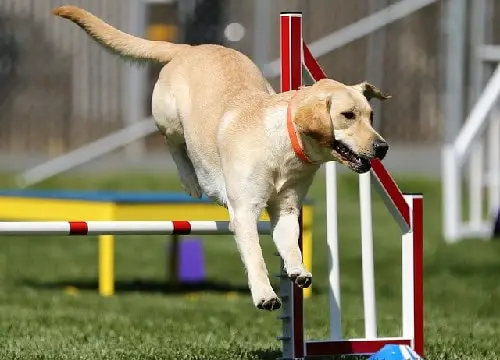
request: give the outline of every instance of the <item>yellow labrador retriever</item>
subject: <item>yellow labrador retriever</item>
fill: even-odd
[[[257,233],[257,219],[264,208],[268,212],[272,225],[272,237],[285,265],[288,276],[300,287],[309,287],[313,277],[304,267],[297,241],[299,233],[298,217],[301,204],[320,165],[329,161],[339,161],[359,174],[370,170],[370,159],[384,157],[388,149],[387,143],[372,127],[372,110],[368,102],[369,98],[388,99],[377,88],[366,82],[351,87],[333,80],[323,80],[299,90],[276,94],[253,62],[240,52],[218,45],[201,45],[197,46],[145,40],[122,32],[82,9],[72,6],[63,6],[53,10],[54,14],[70,20],[78,25],[100,44],[124,58],[157,62],[164,64],[155,86],[152,98],[152,112],[157,126],[165,138],[183,186],[187,193],[198,198],[205,194],[228,209],[231,225],[242,260],[245,266],[254,305],[261,309],[276,310],[282,304],[270,284]]]

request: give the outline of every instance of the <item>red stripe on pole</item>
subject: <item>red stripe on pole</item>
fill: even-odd
[[[306,342],[306,356],[321,356],[344,355],[362,355],[375,353],[388,344],[403,345],[411,346],[411,340],[407,339],[377,339],[373,340],[356,340],[334,341],[330,341]]]
[[[87,235],[88,233],[88,226],[86,222],[78,221],[79,222],[74,221],[76,222],[69,222],[70,228],[69,236],[70,235]]]
[[[296,15],[282,14],[280,20],[281,48],[281,91],[284,92],[298,89],[302,84],[302,19],[301,15]],[[294,314],[293,319],[293,338],[294,358],[304,358],[304,352],[303,305],[303,289],[293,286],[292,295],[292,305]],[[302,250],[302,209],[299,216],[299,237],[298,241],[300,249]]]
[[[371,162],[371,166],[373,171],[377,177],[380,183],[387,193],[389,197],[396,207],[404,220],[411,227],[410,221],[410,217],[408,204],[406,202],[402,193],[392,177],[390,175],[379,159],[372,159]]]
[[[413,221],[413,245],[414,267],[413,271],[414,297],[414,346],[415,350],[420,356],[424,357],[424,296],[423,273],[423,198],[419,196],[417,197],[413,197],[413,205],[412,209]]]
[[[290,85],[292,90],[298,89],[302,84],[302,20],[302,16],[292,16],[290,19],[290,72],[291,83]]]
[[[315,81],[318,81],[322,79],[327,78],[326,74],[319,64],[317,60],[314,58],[307,45],[304,41],[303,43],[303,50],[304,64],[307,69]]]
[[[281,91],[284,92],[291,90],[290,71],[291,73],[290,64],[290,16],[281,15],[280,20],[280,27],[281,45],[280,49],[281,63]]]
[[[191,225],[189,221],[173,221],[173,233],[171,234],[178,235],[187,235],[191,233]]]
[[[302,84],[302,16],[293,16],[290,20],[290,76],[291,90],[297,90]],[[293,310],[295,315],[294,318],[293,330],[294,341],[293,339],[294,353],[296,358],[303,358],[305,354],[304,337],[303,289],[293,285]],[[299,231],[298,246],[302,254],[303,242],[303,213],[301,208],[299,216]]]

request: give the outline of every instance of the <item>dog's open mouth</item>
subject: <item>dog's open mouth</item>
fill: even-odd
[[[347,146],[340,141],[336,139],[333,146],[333,149],[337,154],[340,158],[344,164],[354,171],[361,174],[370,170],[371,166],[370,160],[356,154]]]

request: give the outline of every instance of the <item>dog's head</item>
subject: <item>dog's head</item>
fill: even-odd
[[[389,149],[387,142],[372,128],[373,112],[368,100],[374,98],[385,100],[391,97],[383,94],[374,86],[366,82],[350,86],[331,80],[326,79],[318,82],[307,89],[305,96],[296,109],[293,120],[299,132],[308,138],[311,149],[325,161],[337,161],[344,164],[357,173],[364,173],[370,169],[370,160],[376,158],[383,159]]]

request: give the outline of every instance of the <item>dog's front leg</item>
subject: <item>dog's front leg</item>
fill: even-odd
[[[281,303],[270,283],[266,266],[259,242],[259,237],[257,227],[257,221],[262,209],[254,205],[246,205],[245,204],[229,204],[229,211],[231,215],[231,226],[235,234],[236,243],[243,262],[247,271],[248,281],[251,292],[254,305],[260,309],[272,311],[280,308]]]
[[[298,220],[299,210],[298,206],[291,206],[288,204],[276,203],[268,206],[267,210],[271,220],[272,228],[272,234],[273,240],[284,262],[284,266],[288,276],[298,287],[306,288],[310,286],[312,281],[312,274],[306,270],[303,264],[302,254],[298,245],[299,231],[299,224]]]

